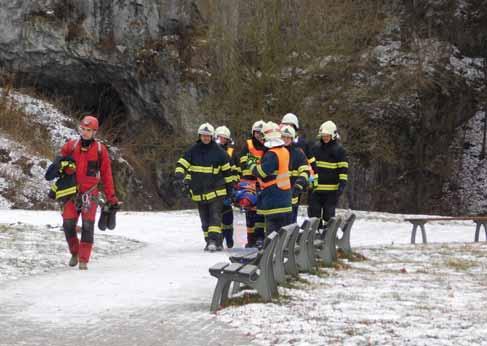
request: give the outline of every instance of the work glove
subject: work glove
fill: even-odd
[[[302,176],[298,176],[293,186],[292,193],[293,197],[297,197],[298,196],[305,191],[305,188],[307,184],[307,181],[305,177]]]
[[[337,192],[337,197],[340,197],[343,193],[346,187],[346,182],[344,181],[340,181],[339,186]]]
[[[292,196],[294,197],[298,197],[300,194],[304,192],[304,188],[301,184],[295,183],[292,190]]]
[[[257,164],[258,162],[258,158],[252,155],[249,155],[246,164],[248,169],[252,171]]]

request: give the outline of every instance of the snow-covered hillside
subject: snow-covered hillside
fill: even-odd
[[[209,313],[209,305],[216,280],[208,274],[208,267],[226,259],[231,252],[203,253],[203,239],[196,210],[159,213],[120,212],[116,231],[98,232],[95,236],[95,250],[114,235],[133,239],[146,245],[128,254],[120,254],[115,250],[112,257],[94,256],[87,272],[66,267],[49,273],[0,283],[0,329],[2,333],[1,345],[63,345],[75,343],[81,345],[369,345],[482,345],[487,337],[487,331],[481,327],[487,323],[487,313],[483,303],[487,298],[485,289],[487,260],[485,242],[473,244],[474,224],[462,222],[426,225],[431,245],[409,245],[411,225],[403,221],[403,215],[360,212],[352,232],[352,245],[357,252],[366,256],[368,261],[343,263],[344,270],[325,269],[320,276],[305,275],[291,288],[281,289],[282,300],[269,304],[257,303],[223,309],[215,315]],[[58,212],[7,210],[0,213],[0,223],[6,224],[19,221],[45,232],[46,225],[56,228],[62,223]],[[245,231],[242,215],[237,212],[236,251],[245,243]],[[55,246],[52,250],[57,262],[67,262],[69,255],[66,248]],[[118,238],[112,237],[113,249],[117,249]],[[54,235],[61,241],[61,232]],[[53,241],[51,235],[44,240]],[[32,251],[24,256],[33,256]]]
[[[15,141],[0,129],[0,209],[10,208],[55,207],[54,203],[47,198],[49,183],[45,181],[44,176],[45,170],[51,162],[52,157],[41,157],[33,153],[23,144]],[[7,99],[11,105],[29,116],[29,121],[40,125],[47,130],[49,136],[48,140],[54,148],[58,148],[69,139],[77,136],[73,120],[57,110],[55,106],[47,102],[10,90]],[[4,90],[0,88],[0,97],[3,97]]]

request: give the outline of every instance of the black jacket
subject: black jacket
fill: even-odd
[[[230,189],[232,181],[232,175],[231,168],[227,154],[218,144],[213,141],[208,144],[204,144],[199,140],[178,160],[175,172],[176,179],[184,180],[189,180],[191,199],[196,202],[201,202],[210,201],[217,197],[222,197],[227,195],[227,189]]]
[[[314,191],[322,192],[331,191],[337,191],[340,183],[345,184],[348,178],[348,165],[346,152],[342,145],[335,140],[325,143],[321,140],[310,149],[310,161],[315,174],[313,188]]]

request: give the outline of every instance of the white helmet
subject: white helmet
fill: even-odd
[[[208,135],[213,136],[214,134],[214,128],[211,124],[207,123],[205,123],[201,125],[200,126],[198,129],[198,135]]]
[[[337,137],[337,128],[334,122],[332,121],[325,121],[320,127],[319,132],[319,136],[323,136],[323,135],[327,134],[332,136],[332,139],[336,139]]]
[[[231,133],[227,126],[220,126],[215,129],[215,137],[221,136],[222,137],[230,140],[231,138]]]
[[[294,139],[296,135],[296,131],[295,130],[292,126],[288,125],[283,125],[285,126],[281,126],[280,130],[282,137],[287,136],[285,137],[290,137],[293,139]]]
[[[276,138],[281,138],[281,134],[279,126],[275,123],[271,121],[269,121],[263,126],[262,131],[264,133],[264,137],[266,141]]]
[[[263,127],[265,123],[263,120],[258,120],[260,121],[256,121],[252,126],[252,134],[255,131],[262,132],[263,128]]]
[[[292,113],[288,113],[284,115],[281,121],[281,124],[292,125],[296,128],[294,129],[299,129],[299,123],[298,119],[296,115]]]

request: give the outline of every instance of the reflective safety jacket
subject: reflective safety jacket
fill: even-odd
[[[92,193],[97,193],[97,185],[102,182],[107,201],[110,201],[115,198],[115,193],[111,167],[111,163],[106,146],[94,139],[87,148],[82,147],[80,139],[69,140],[61,149],[60,155],[64,157],[71,156],[76,164],[76,181],[79,192],[83,193],[91,189]]]
[[[289,213],[292,211],[291,198],[292,195],[289,170],[290,160],[290,156],[289,151],[283,146],[268,149],[262,159],[261,163],[257,164],[252,170],[252,174],[258,178],[262,190],[258,197],[257,206],[257,214],[263,215],[267,215],[285,213]]]
[[[229,158],[229,162],[231,167],[232,182],[238,182],[240,179],[240,167],[238,164],[235,151],[233,146],[229,145],[230,144],[223,145],[219,144],[222,148],[227,154]]]
[[[340,181],[347,181],[348,177],[348,165],[346,152],[342,145],[335,140],[325,143],[321,140],[311,148],[310,152],[311,156],[310,161],[315,175],[313,185],[313,191],[321,192],[334,191],[338,190],[338,188]]]
[[[294,187],[296,183],[299,183],[305,192],[307,187],[310,170],[306,156],[304,152],[300,147],[293,143],[285,148],[290,151],[290,166],[291,186]],[[292,204],[294,205],[298,204],[299,200],[299,196],[294,196],[292,199]]]
[[[256,180],[256,175],[255,177],[247,166],[247,161],[250,156],[257,157],[259,162],[261,160],[264,154],[266,149],[264,145],[253,137],[246,140],[245,146],[240,154],[240,160],[241,178],[248,180]]]
[[[207,202],[219,197],[227,196],[227,188],[230,188],[233,180],[228,155],[218,144],[213,141],[206,145],[199,140],[178,160],[175,172],[176,179],[189,180],[191,198],[195,202]]]

